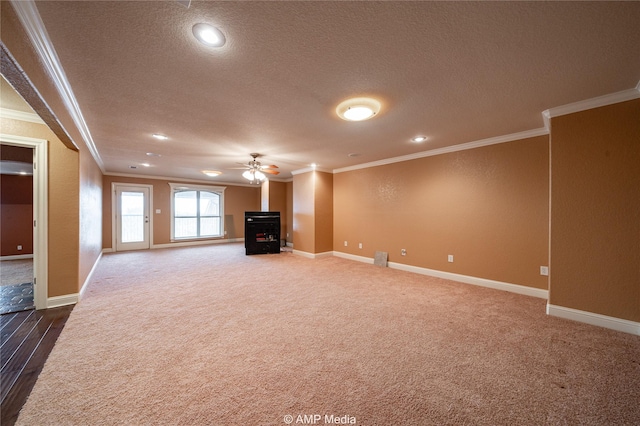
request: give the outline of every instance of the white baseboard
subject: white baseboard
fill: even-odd
[[[333,253],[334,256],[350,260],[358,261],[359,262],[372,264],[374,263],[374,259],[356,255],[335,251]]]
[[[73,294],[64,295],[60,296],[50,297],[47,300],[47,308],[55,308],[75,304],[79,301],[78,293]]]
[[[293,249],[294,254],[302,256],[311,259],[317,259],[326,257],[330,257],[334,255],[333,251],[324,252],[320,253],[311,253]]]
[[[0,257],[0,261],[11,260],[12,260],[33,259],[34,255],[32,254],[25,254],[21,255],[16,255],[2,256]]]
[[[548,299],[548,291],[543,289],[539,289],[520,285],[458,274],[419,267],[393,262],[388,262],[388,267],[409,272],[441,278],[464,283],[510,292],[544,299]],[[339,252],[334,252],[334,256],[357,261],[373,264],[375,259]]]
[[[79,302],[82,298],[95,271],[98,265],[98,264],[102,257],[103,252],[101,252],[96,260],[82,286],[78,294],[78,300]]]
[[[546,312],[549,315],[602,327],[640,336],[640,322],[636,322],[603,315],[560,306],[552,305],[548,303],[547,305]]]
[[[292,253],[298,255],[311,259],[315,259],[315,254],[298,250],[293,249]]]

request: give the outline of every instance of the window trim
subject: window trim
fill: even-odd
[[[174,183],[170,182],[169,185],[171,189],[170,200],[170,214],[171,228],[170,241],[177,241],[200,240],[209,239],[216,239],[225,238],[224,207],[224,194],[226,187],[219,186],[201,185],[185,183]],[[221,234],[216,236],[205,236],[183,237],[175,238],[175,193],[183,191],[203,191],[215,193],[220,196],[220,226]]]

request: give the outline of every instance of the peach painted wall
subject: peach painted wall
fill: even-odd
[[[552,118],[551,123],[551,187],[550,304],[633,321],[640,321],[640,99]]]
[[[315,180],[312,171],[306,173],[293,175],[293,238],[295,251],[297,250],[308,253],[315,253],[315,236],[314,185]]]
[[[316,171],[314,172],[315,178],[314,208],[315,214],[315,249],[314,253],[323,253],[333,251],[333,174]]]
[[[333,245],[333,174],[317,171],[311,171],[305,173],[294,175],[292,188],[293,196],[293,232],[294,248],[300,251],[313,254],[328,252],[332,251]]]
[[[33,254],[33,176],[7,175],[2,175],[0,178],[0,203],[1,207],[0,218],[1,252],[1,256],[28,255]],[[23,247],[21,250],[17,250],[19,245]],[[27,150],[31,153],[31,148]]]
[[[102,207],[102,238],[104,248],[112,248],[112,183],[121,183],[151,185],[153,189],[153,203],[151,210],[153,217],[153,244],[171,244],[171,189],[168,183],[186,183],[179,180],[171,180],[152,179],[105,175],[103,179]],[[261,186],[239,186],[218,184],[209,181],[209,185],[226,187],[224,195],[225,223],[226,238],[232,239],[237,238],[244,238],[244,212],[260,210],[261,198]],[[160,215],[154,212],[160,208]],[[205,185],[205,183],[197,183],[197,185]]]
[[[79,213],[80,217],[79,248],[79,287],[84,284],[101,254],[102,250],[102,172],[88,151],[81,150],[79,158],[80,162],[79,187]]]
[[[334,251],[373,258],[376,250],[389,252],[389,261],[425,268],[543,289],[548,289],[547,278],[539,275],[540,267],[548,264],[548,136],[543,136],[342,173],[334,174]],[[454,263],[448,263],[447,255],[454,255]],[[401,249],[407,249],[407,256],[401,256]]]
[[[285,183],[286,199],[287,222],[286,226],[285,233],[282,237],[287,239],[287,243],[293,243],[293,234],[294,236],[293,227],[293,181]]]
[[[268,211],[276,211],[280,212],[281,226],[280,235],[281,233],[281,240],[286,238],[286,232],[288,221],[287,213],[286,182],[269,181],[269,200]]]

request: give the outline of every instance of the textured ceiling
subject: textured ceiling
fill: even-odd
[[[312,163],[330,170],[543,127],[542,110],[636,87],[640,78],[640,2],[578,2],[233,2],[193,1],[188,9],[175,1],[41,1],[36,4],[76,96],[107,173],[130,173],[229,182],[243,181],[235,162],[249,162],[251,151],[264,154],[263,163],[280,165],[281,179],[291,177],[290,171],[306,168]],[[382,101],[382,110],[374,119],[362,122],[344,122],[335,115],[335,106],[348,97],[370,95]],[[209,49],[197,43],[190,30],[199,21],[214,24],[226,34],[227,44],[221,49]],[[224,175],[209,179],[200,172],[204,169],[219,169]],[[414,135],[428,135],[429,141],[418,145],[409,141]],[[166,134],[171,139],[159,142],[150,136],[154,133]],[[158,153],[162,157],[148,157],[147,152]],[[147,161],[152,167],[138,166]]]

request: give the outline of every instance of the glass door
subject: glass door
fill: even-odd
[[[124,186],[116,185],[116,251],[144,249],[150,249],[150,241],[149,234],[150,230],[149,203],[149,188],[144,187]]]

